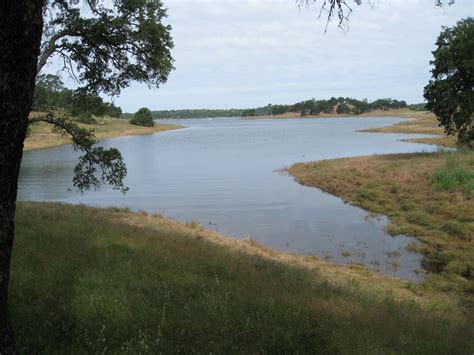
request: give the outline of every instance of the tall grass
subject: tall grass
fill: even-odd
[[[16,226],[17,236],[13,261],[10,309],[21,353],[152,353],[169,352],[318,353],[472,353],[472,338],[468,327],[440,317],[434,312],[427,312],[414,303],[397,302],[389,296],[376,299],[357,287],[357,282],[337,287],[330,284],[317,273],[230,250],[195,236],[188,227],[172,228],[162,220],[157,221],[158,230],[121,223],[127,212],[54,204],[22,203],[18,206]]]
[[[435,172],[432,179],[434,187],[440,191],[447,191],[449,192],[462,191],[466,198],[470,198],[474,189],[474,170],[470,169],[466,162],[453,155],[449,155],[446,160],[446,163]]]

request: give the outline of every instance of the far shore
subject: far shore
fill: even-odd
[[[183,126],[168,124],[157,124],[153,127],[138,126],[130,124],[127,120],[107,117],[97,118],[97,124],[79,124],[81,127],[94,129],[94,133],[97,140],[101,140],[118,137],[140,135],[145,135],[172,130],[183,128]],[[24,151],[43,149],[49,148],[62,145],[71,144],[70,137],[64,137],[52,132],[52,126],[47,123],[39,122],[30,125],[30,133],[25,142],[24,147]]]
[[[361,130],[359,132],[389,133],[420,134],[432,135],[435,137],[413,138],[406,139],[403,141],[414,143],[433,144],[448,147],[453,147],[457,144],[454,137],[448,137],[440,126],[434,114],[428,111],[415,111],[408,109],[391,109],[389,110],[375,110],[358,115],[338,114],[331,113],[331,114],[310,115],[302,116],[297,112],[290,112],[280,115],[255,116],[242,118],[247,120],[270,119],[314,119],[350,117],[355,119],[361,117],[399,117],[409,119],[402,122],[379,128],[372,128]]]
[[[322,113],[318,115],[309,115],[301,116],[301,112],[288,112],[283,114],[277,115],[248,116],[242,118],[247,120],[270,119],[290,119],[295,118],[300,119],[327,118],[350,117],[358,118],[356,117],[392,117],[417,118],[424,115],[433,115],[428,111],[415,111],[408,109],[390,109],[388,110],[375,110],[363,113],[358,115],[350,114]]]

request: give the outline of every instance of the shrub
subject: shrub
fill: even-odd
[[[145,108],[140,108],[135,114],[134,116],[130,121],[131,124],[145,126],[149,127],[153,127],[155,125],[153,119],[151,111],[147,108],[143,107]]]
[[[89,113],[83,113],[78,116],[76,120],[81,123],[88,124],[93,124],[97,123],[97,122],[93,116]]]

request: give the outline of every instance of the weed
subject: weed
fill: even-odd
[[[446,163],[435,172],[432,179],[434,187],[439,191],[443,191],[454,192],[459,190],[463,192],[466,198],[469,198],[474,190],[474,171],[468,167],[466,163],[453,155],[448,155]]]

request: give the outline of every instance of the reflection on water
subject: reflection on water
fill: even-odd
[[[179,124],[190,128],[145,136],[125,137],[104,141],[105,146],[113,145],[121,150],[125,158],[129,173],[126,182],[131,190],[124,196],[108,188],[82,195],[70,190],[76,154],[67,146],[25,153],[21,174],[19,198],[25,200],[61,201],[71,203],[84,203],[95,206],[116,206],[158,213],[183,221],[195,220],[210,229],[241,238],[250,237],[260,243],[280,250],[307,255],[316,255],[338,263],[359,262],[385,273],[415,280],[419,277],[414,271],[420,266],[420,255],[406,252],[405,246],[414,240],[403,236],[392,237],[383,232],[387,220],[367,218],[367,213],[317,189],[299,185],[289,176],[277,171],[296,162],[373,154],[424,151],[435,149],[430,146],[400,142],[408,135],[391,134],[357,133],[359,129],[384,126],[401,120],[397,118],[370,118],[287,119],[283,120],[241,120],[236,118],[180,120]]]

